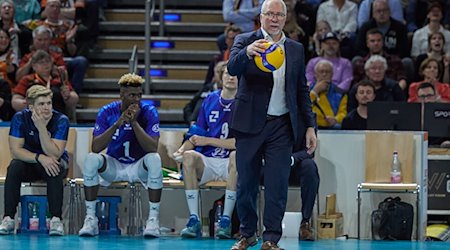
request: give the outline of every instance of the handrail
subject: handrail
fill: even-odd
[[[160,10],[159,19],[159,36],[162,37],[164,36],[165,30],[165,18],[164,20],[165,11],[164,0],[160,0],[159,5]]]
[[[138,59],[138,54],[137,45],[134,45],[132,51],[131,57],[129,59],[129,73],[137,73]]]
[[[145,7],[146,11],[145,18],[145,58],[144,57],[145,63],[145,71],[144,75],[145,77],[144,94],[149,94],[151,93],[152,85],[150,74],[151,56],[150,57],[151,43],[151,22],[153,19],[154,12],[155,8],[155,2],[151,0],[146,0],[146,4]]]

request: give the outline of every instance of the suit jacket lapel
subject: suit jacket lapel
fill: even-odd
[[[285,56],[285,64],[286,62],[285,69],[285,89],[287,94],[290,89],[291,89],[289,82],[291,81],[292,71],[294,67],[293,63],[295,60],[296,54],[294,49],[293,44],[289,39],[286,39],[285,44],[285,52],[284,50]]]

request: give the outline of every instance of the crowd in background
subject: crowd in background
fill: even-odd
[[[95,48],[98,31],[98,22],[101,15],[100,7],[104,5],[103,1],[96,0],[0,0],[0,120],[6,121],[11,119],[14,113],[26,109],[25,93],[28,88],[37,84],[45,86],[51,89],[53,93],[54,108],[72,117],[75,108],[78,104],[78,95],[82,90],[84,78],[88,63],[86,56],[89,50]]]
[[[367,111],[367,103],[375,101],[422,102],[450,102],[450,19],[450,1],[397,0],[285,0],[287,8],[287,14],[284,32],[286,36],[303,44],[305,49],[306,63],[306,79],[310,87],[313,110],[317,115],[317,124],[320,129],[366,129]],[[228,46],[223,42],[224,38],[233,39],[236,33],[247,32],[259,28],[258,21],[262,0],[223,0],[223,18],[230,25],[218,39],[218,43],[223,55]],[[231,36],[229,32],[230,27],[234,27]],[[220,60],[227,59],[221,55]],[[199,94],[206,92],[204,88]],[[211,78],[206,82],[210,84]]]

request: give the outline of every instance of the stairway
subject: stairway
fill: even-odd
[[[216,38],[225,28],[221,10],[222,0],[164,0],[165,31],[163,35],[159,35],[160,24],[158,20],[160,15],[159,0],[156,0],[156,7],[151,25],[151,74],[152,78],[151,95],[145,95],[143,99],[151,99],[159,103],[158,109],[162,125],[167,124],[183,125],[182,108],[202,86],[206,75],[209,62],[218,53]],[[138,49],[138,72],[144,77],[145,11],[145,0],[108,0],[108,6],[105,10],[106,21],[100,23],[100,35],[98,39],[98,45],[103,49],[90,52],[88,59],[90,63],[83,91],[80,95],[80,103],[86,108],[77,110],[77,119],[79,123],[93,123],[99,108],[104,105],[119,98],[117,81],[121,75],[128,72],[128,62],[135,44]]]

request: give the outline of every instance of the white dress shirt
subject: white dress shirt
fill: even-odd
[[[289,110],[287,106],[286,99],[285,82],[286,60],[284,57],[284,62],[280,68],[272,72],[273,76],[274,82],[269,103],[267,114],[270,115],[279,116],[287,113]],[[284,42],[287,40],[283,32],[282,37],[277,43],[282,49],[285,53],[285,49]],[[263,34],[265,39],[271,42],[274,42],[272,38],[265,30],[261,28]]]
[[[317,22],[322,20],[326,20],[330,25],[333,32],[338,32],[345,33],[343,32],[352,33],[356,32],[357,26],[357,20],[358,8],[356,4],[350,1],[346,0],[340,11],[336,5],[335,5],[333,0],[329,0],[320,4],[317,13]]]

